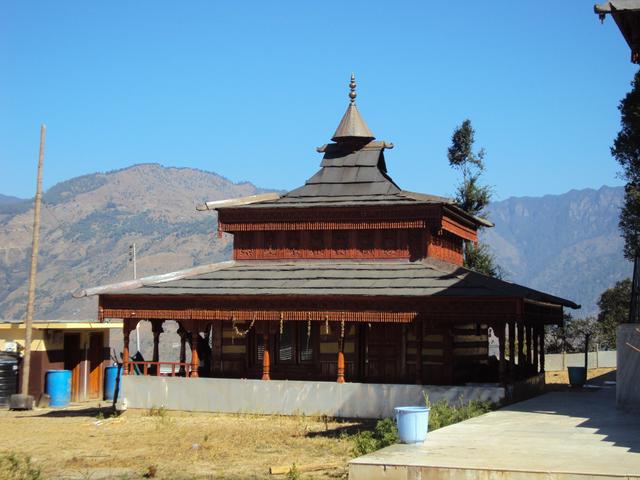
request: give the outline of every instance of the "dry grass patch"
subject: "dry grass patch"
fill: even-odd
[[[339,478],[345,474],[347,461],[352,458],[353,444],[351,434],[360,429],[371,428],[369,424],[300,416],[295,417],[172,412],[164,410],[142,411],[129,411],[120,416],[110,417],[96,409],[76,410],[39,410],[32,412],[0,412],[0,444],[18,454],[30,456],[34,464],[41,468],[44,478],[130,478],[165,478],[180,479],[203,478],[271,478],[268,473],[270,466],[322,464],[341,467],[312,473],[313,478]]]

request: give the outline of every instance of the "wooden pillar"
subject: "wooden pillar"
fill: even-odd
[[[160,334],[163,333],[163,327],[162,329],[163,320],[152,320],[153,346],[153,351],[152,362],[159,362],[159,348]],[[158,364],[154,366],[156,376],[160,375],[160,369]]]
[[[506,347],[505,342],[506,338],[505,331],[505,322],[498,323],[498,328],[496,332],[499,342],[499,380],[501,384],[507,384],[506,369]]]
[[[415,383],[419,385],[423,384],[423,358],[422,354],[423,346],[423,340],[424,332],[423,321],[420,317],[416,321],[415,335],[416,337],[416,354],[415,358],[416,364],[416,376]]]
[[[533,363],[532,356],[532,326],[529,324],[525,325],[526,341],[526,353],[525,355],[526,359],[525,366],[525,370],[528,375],[532,368]]]
[[[517,335],[517,343],[518,341],[517,350],[518,366],[517,370],[517,374],[518,378],[523,378],[524,374],[525,363],[524,344],[524,325],[521,317],[518,317],[516,321]]]
[[[454,370],[454,363],[453,340],[454,339],[453,332],[453,326],[448,325],[444,327],[443,336],[443,356],[445,372],[445,379],[448,385],[453,385],[455,377]]]
[[[338,347],[337,370],[337,383],[345,383],[345,370],[344,347],[344,334],[342,324],[339,328],[338,339]]]
[[[515,381],[516,375],[515,369],[516,365],[515,360],[515,340],[516,336],[515,319],[510,319],[508,325],[509,351],[509,375],[511,382]]]
[[[542,325],[540,329],[539,349],[540,353],[540,373],[544,373],[545,371],[545,334],[544,325]]]
[[[192,335],[191,350],[192,355],[191,358],[191,372],[190,377],[194,378],[198,378],[199,376],[198,372],[199,362],[197,347],[198,346],[199,334],[195,322],[192,328],[191,337]]]
[[[538,343],[539,339],[539,326],[536,325],[533,329],[533,366],[532,366],[534,374],[538,374],[539,358],[538,360],[539,354],[539,347]]]
[[[266,326],[266,331],[263,335],[263,344],[264,348],[263,353],[263,365],[262,380],[270,380],[270,356],[269,333],[269,326]]]
[[[123,355],[123,360],[122,375],[129,375],[129,349],[130,333],[129,320],[124,318],[123,323],[123,350],[122,357]]]
[[[187,332],[180,326],[177,332],[180,338],[180,348],[179,361],[181,364],[179,368],[179,375],[184,376],[186,373],[185,367],[186,359],[186,345],[187,337],[186,339]]]

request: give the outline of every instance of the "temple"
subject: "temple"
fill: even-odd
[[[388,174],[384,153],[394,145],[376,139],[356,107],[356,83],[352,76],[347,109],[330,143],[317,149],[323,155],[320,168],[304,185],[283,195],[271,194],[207,203],[197,208],[218,212],[218,234],[233,234],[233,260],[81,291],[76,296],[99,295],[98,320],[123,319],[125,373],[159,374],[164,364],[170,364],[170,376],[301,380],[396,384],[461,385],[476,382],[511,384],[544,373],[544,325],[562,323],[564,307],[579,308],[575,303],[519,285],[476,273],[463,267],[464,242],[476,242],[478,227],[492,227],[489,221],[471,215],[446,198],[402,190]],[[140,320],[151,320],[154,334],[154,359],[146,362],[130,360],[129,335]],[[181,357],[178,363],[163,362],[157,356],[163,321],[177,320],[182,341]],[[495,351],[489,351],[489,337],[498,339]],[[187,361],[187,345],[192,353]]]

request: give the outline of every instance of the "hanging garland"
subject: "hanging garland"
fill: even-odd
[[[329,335],[329,326],[328,315],[325,315],[325,335]]]
[[[344,318],[342,318],[341,323],[341,327],[340,338],[343,339],[344,339],[345,333],[345,322]]]
[[[311,333],[311,315],[312,314],[308,313],[307,332],[307,336],[306,349],[309,350],[309,345]]]
[[[280,313],[280,334],[282,337],[283,333],[283,315],[284,314]]]
[[[239,330],[236,324],[234,316],[231,317],[232,325],[234,332],[237,336],[242,337],[246,336],[251,329],[254,325],[256,320],[256,316],[255,314],[248,328],[244,331]]]

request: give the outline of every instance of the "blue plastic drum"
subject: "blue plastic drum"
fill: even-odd
[[[71,370],[47,370],[45,378],[45,391],[50,397],[49,406],[54,407],[64,407],[69,405],[71,397]]]
[[[122,370],[120,366],[115,365],[113,366],[109,366],[105,368],[104,400],[114,400],[116,390],[116,386],[120,387],[121,383]]]
[[[396,423],[398,428],[398,432],[401,442],[408,444],[424,442],[427,434],[428,428],[429,408],[412,406],[405,407],[395,407]]]

